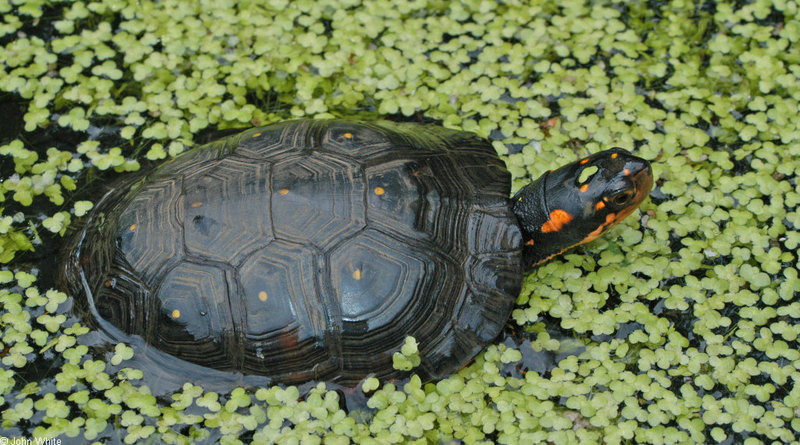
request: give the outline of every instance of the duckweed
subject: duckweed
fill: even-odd
[[[23,0],[0,3],[0,94],[23,107],[9,128],[0,127],[0,154],[5,160],[0,186],[0,352],[1,429],[17,436],[77,438],[95,442],[348,443],[433,443],[460,440],[466,443],[574,443],[793,442],[800,428],[798,257],[800,214],[800,128],[796,116],[800,66],[798,6],[794,1],[695,4],[678,0],[654,4],[570,1],[562,2],[317,1],[215,2],[99,0],[86,2]],[[649,202],[605,237],[538,268],[527,277],[509,324],[519,337],[489,347],[458,373],[441,381],[424,383],[413,374],[407,382],[363,381],[366,406],[345,411],[339,393],[323,383],[303,391],[296,387],[240,388],[215,393],[190,383],[160,398],[150,392],[147,370],[131,367],[138,353],[124,343],[100,352],[91,342],[88,328],[69,314],[70,296],[52,288],[54,271],[39,265],[63,233],[94,206],[79,191],[98,170],[111,178],[184,152],[216,129],[242,128],[294,117],[387,116],[431,119],[490,138],[514,177],[514,190],[546,170],[609,146],[626,147],[651,160],[657,180]],[[395,356],[395,365],[408,370],[419,364],[417,342],[410,338]]]

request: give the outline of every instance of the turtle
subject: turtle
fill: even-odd
[[[514,306],[526,271],[572,247],[597,238],[636,209],[653,186],[650,163],[621,148],[608,149],[546,173],[511,196],[511,175],[490,142],[473,134],[430,124],[345,119],[313,120],[285,121],[243,132],[191,150],[109,188],[68,243],[62,269],[64,286],[74,295],[74,312],[119,343],[136,337],[175,360],[238,375],[266,376],[270,382],[292,384],[316,380],[352,385],[369,376],[390,380],[407,374],[394,368],[392,356],[410,336],[418,342],[420,364],[414,371],[426,380],[440,379],[458,370],[499,335]]]

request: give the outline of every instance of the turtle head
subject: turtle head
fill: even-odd
[[[649,193],[653,183],[652,170],[648,162],[620,148],[612,148],[546,173],[520,190],[513,198],[512,206],[521,226],[524,240],[524,255],[526,267],[534,266],[562,253],[572,247],[594,240],[634,211]]]

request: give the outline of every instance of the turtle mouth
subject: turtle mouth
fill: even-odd
[[[634,193],[628,205],[614,216],[611,221],[606,221],[605,227],[601,234],[609,229],[619,222],[628,217],[634,210],[638,209],[644,199],[650,194],[650,190],[653,186],[653,170],[650,166],[650,163],[642,159],[637,158],[636,162],[627,164],[630,171],[630,176],[633,183]]]
[[[628,205],[616,213],[610,213],[606,215],[606,221],[577,244],[583,244],[593,240],[602,235],[612,227],[627,217],[635,211],[649,194],[653,183],[653,173],[650,164],[645,160],[639,158],[635,158],[626,162],[625,169],[633,184],[634,195],[629,202]]]
[[[627,167],[630,171],[630,175],[634,188],[634,195],[628,206],[616,214],[613,222],[606,227],[606,230],[624,219],[636,210],[644,200],[648,196],[653,184],[653,173],[650,164],[645,160],[637,158],[635,162],[629,162]]]
[[[649,163],[644,160],[640,160],[635,167],[631,168],[632,176],[632,180],[635,187],[635,194],[631,206],[634,209],[638,207],[644,199],[644,198],[648,196],[653,184],[653,172]]]

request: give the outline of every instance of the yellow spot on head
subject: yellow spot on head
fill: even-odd
[[[554,209],[550,214],[550,219],[542,225],[541,230],[544,233],[555,232],[561,230],[561,228],[572,220],[574,218],[569,213],[562,209]]]
[[[605,203],[602,201],[598,201],[595,206],[595,210],[598,211],[604,208],[605,207]]]
[[[521,195],[518,199],[518,201],[522,201],[523,199],[523,198]]]
[[[258,132],[259,133],[254,133],[252,136],[252,138],[256,138],[260,136],[261,136],[262,133]]]
[[[614,213],[609,213],[606,217],[606,224],[613,222],[616,217],[616,214]]]
[[[193,208],[197,208],[201,206],[202,206],[202,202],[195,202],[191,204],[192,209]]]
[[[579,188],[580,192],[585,192],[589,189],[589,185],[588,184],[584,184]]]
[[[259,300],[263,302],[267,301],[268,297],[267,293],[264,291],[260,291],[258,295]]]
[[[611,159],[616,159],[618,157],[618,153],[614,153],[611,155]]]
[[[347,139],[351,139],[353,137],[352,133],[348,132],[347,132],[343,134],[343,137]]]
[[[587,158],[585,158],[581,160],[579,164],[582,165],[586,165],[584,164],[588,163],[589,159]]]
[[[355,280],[361,280],[362,276],[362,273],[360,269],[355,269],[357,270],[353,271],[352,276]]]
[[[374,192],[375,194],[379,196],[384,194],[385,192],[385,190],[381,187],[375,187]]]
[[[130,231],[134,231],[137,227],[137,225],[136,224],[132,224],[129,228]]]
[[[289,193],[289,190],[285,188],[284,189],[280,189],[279,192],[281,195],[285,195]]]
[[[174,309],[171,314],[171,315],[173,319],[177,319],[179,318],[181,314],[179,310],[178,309]]]

